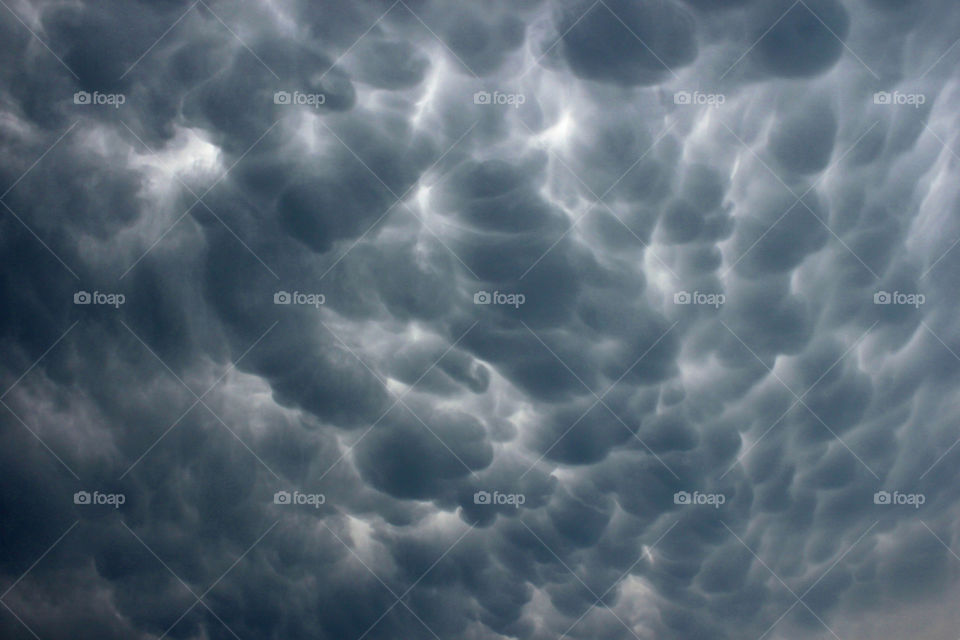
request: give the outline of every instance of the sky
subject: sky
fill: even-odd
[[[955,300],[960,283],[960,9],[954,0],[97,0],[1,0],[0,33],[0,637],[25,639],[630,640],[957,639],[960,620],[960,327]]]

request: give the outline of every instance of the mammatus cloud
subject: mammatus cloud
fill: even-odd
[[[960,270],[955,103],[960,12],[947,0],[507,1],[58,3],[45,1],[4,4],[0,21],[0,245],[5,256],[0,288],[2,527],[0,626],[4,638],[624,638],[955,638],[960,545],[956,464],[960,335],[955,300]]]

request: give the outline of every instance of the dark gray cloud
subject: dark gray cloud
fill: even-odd
[[[950,2],[811,0],[501,1],[453,4],[429,0],[266,3],[168,2],[11,3],[0,10],[0,248],[0,466],[0,636],[14,638],[612,638],[954,637],[959,548],[956,420],[960,343],[955,304],[960,266],[955,99],[960,14]]]

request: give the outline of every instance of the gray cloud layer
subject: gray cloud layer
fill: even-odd
[[[955,301],[960,268],[955,101],[960,12],[948,0],[767,0],[272,2],[43,2],[10,2],[0,20],[0,240],[5,258],[0,284],[1,589],[0,634],[10,638],[639,638],[955,637],[959,545],[956,411],[960,344]]]

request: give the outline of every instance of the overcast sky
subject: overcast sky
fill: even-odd
[[[957,639],[960,589],[960,179],[960,9],[955,0],[1,0],[0,33],[0,637],[13,639],[634,640]]]

